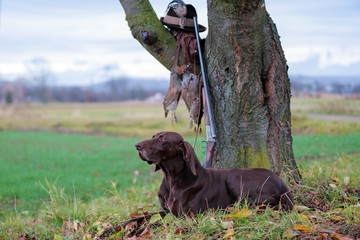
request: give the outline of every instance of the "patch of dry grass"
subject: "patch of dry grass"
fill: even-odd
[[[176,131],[181,133],[186,136],[194,136],[194,132],[189,126],[189,115],[182,100],[177,110],[178,122],[172,126],[170,118],[165,118],[161,102],[153,102],[133,101],[131,102],[103,103],[54,103],[42,104],[38,103],[26,104],[17,104],[9,106],[2,105],[0,111],[0,129],[7,130],[36,130],[66,132],[73,132],[138,137],[150,137],[154,132],[165,131]],[[292,111],[292,132],[296,134],[335,134],[360,133],[360,122],[347,122],[311,119],[306,116],[310,113],[333,114],[360,116],[360,100],[345,99],[338,97],[328,96],[323,98],[293,98],[291,103]]]

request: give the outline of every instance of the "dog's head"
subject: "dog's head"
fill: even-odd
[[[178,156],[180,157],[188,163],[193,174],[196,175],[196,171],[197,165],[201,165],[200,164],[191,145],[184,140],[182,136],[174,132],[161,132],[156,134],[150,139],[144,140],[136,144],[135,146],[138,151],[140,158],[145,161],[149,164],[155,164],[156,166],[155,171],[159,169],[158,165],[163,161],[174,159]]]

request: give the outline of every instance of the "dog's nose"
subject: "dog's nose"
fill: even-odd
[[[137,150],[141,150],[142,149],[142,145],[140,141],[139,143],[135,144],[135,146]]]

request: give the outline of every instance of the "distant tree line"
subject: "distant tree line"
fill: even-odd
[[[34,58],[24,62],[28,74],[27,78],[20,77],[14,81],[6,81],[0,77],[0,101],[10,104],[14,102],[103,102],[121,101],[134,100],[143,100],[158,92],[164,93],[166,88],[163,84],[169,84],[165,81],[160,81],[163,83],[158,85],[158,82],[135,79],[130,79],[122,77],[110,77],[105,74],[115,67],[108,65],[104,66],[98,71],[103,72],[103,83],[91,84],[87,86],[62,86],[56,85],[57,78],[55,74],[51,71],[50,64],[46,59],[40,58]]]
[[[340,77],[338,80],[329,80],[327,81],[323,79],[316,80],[316,79],[309,80],[308,78],[304,77],[305,78],[297,77],[292,77],[291,80],[291,86],[292,94],[296,96],[297,95],[301,94],[314,95],[318,95],[322,93],[328,93],[346,95],[355,95],[360,97],[360,79],[354,84],[346,83],[342,82]]]
[[[157,92],[162,92],[162,90],[149,89],[138,84],[129,84],[129,80],[118,78],[113,78],[103,83],[94,85],[84,86],[52,86],[41,84],[38,85],[24,80],[25,79],[19,79],[15,81],[0,81],[0,100],[7,103],[18,102],[98,102],[108,102],[134,100],[143,100],[151,96]]]
[[[5,102],[10,104],[14,102],[106,102],[135,100],[143,100],[157,93],[164,94],[168,86],[168,81],[154,81],[144,80],[142,81],[120,77],[111,78],[102,83],[94,84],[86,86],[56,86],[49,84],[54,82],[54,77],[46,71],[40,71],[31,79],[19,78],[14,81],[5,81],[0,78],[0,102]],[[318,96],[323,93],[328,93],[350,95],[360,98],[360,79],[352,84],[342,82],[341,78],[337,79],[310,79],[307,77],[291,77],[291,87],[293,96],[304,94],[310,96]]]

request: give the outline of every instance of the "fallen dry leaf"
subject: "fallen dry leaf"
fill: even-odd
[[[234,229],[233,228],[229,228],[229,230],[228,228],[224,236],[223,237],[224,239],[232,237],[234,234]]]
[[[297,219],[303,222],[309,223],[310,221],[309,217],[305,214],[298,214],[296,217]]]
[[[225,218],[244,218],[250,216],[252,213],[253,212],[248,209],[244,209],[240,211],[239,211],[235,214],[228,214],[223,217]]]
[[[137,228],[138,225],[136,221],[131,221],[133,222],[129,222],[125,227],[126,230],[130,230],[131,231]]]
[[[339,221],[345,219],[343,217],[335,215],[332,215],[330,216],[332,220]]]
[[[314,231],[310,228],[306,226],[302,225],[297,225],[293,227],[295,229],[303,233],[310,233]]]
[[[336,208],[332,211],[337,212],[342,212],[344,210],[341,208]]]
[[[310,210],[310,208],[305,206],[297,205],[294,206],[294,210],[295,210],[299,212],[304,212],[306,210]]]
[[[140,235],[138,239],[152,239],[152,237],[150,233],[150,225],[147,225],[145,229]]]
[[[153,224],[161,220],[162,220],[162,216],[158,213],[159,214],[155,214],[151,216],[149,223],[152,224]]]
[[[234,224],[234,222],[232,221],[225,221],[221,222],[221,224],[222,228],[226,229],[233,228]]]
[[[330,235],[331,239],[334,240],[354,240],[354,239],[343,235],[336,233],[334,233]]]
[[[341,182],[341,180],[337,177],[333,177],[332,180],[336,182]]]

